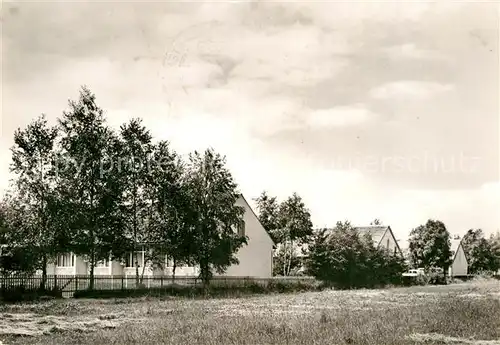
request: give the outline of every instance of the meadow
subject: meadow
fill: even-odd
[[[449,344],[500,345],[500,284],[498,280],[478,280],[451,285],[380,289],[376,290],[326,291],[289,294],[279,294],[232,298],[204,299],[156,298],[151,297],[101,300],[81,299],[52,300],[38,303],[0,306],[0,344],[82,345],[181,344],[291,344],[367,344]]]

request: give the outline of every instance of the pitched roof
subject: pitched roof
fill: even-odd
[[[451,242],[450,251],[451,249],[451,257],[453,261],[454,261],[457,254],[458,249],[461,244],[462,240],[462,238],[458,239],[452,239]]]
[[[355,228],[361,235],[365,233],[366,233],[370,234],[375,245],[378,245],[382,239],[384,235],[389,228],[389,226],[365,226],[363,227],[355,227]]]
[[[451,242],[451,246],[450,248],[453,253],[457,253],[456,252],[461,242],[461,239],[452,239]]]
[[[244,195],[240,193],[239,196],[245,203],[250,211],[252,212],[253,216],[257,219],[258,223],[259,223],[269,239],[270,239],[273,245],[273,247],[277,245],[276,244],[268,232],[264,227],[261,222],[259,218],[244,196]]]
[[[400,254],[403,255],[403,253],[400,247],[398,242],[394,236],[390,227],[391,226],[384,226],[380,225],[378,226],[370,226],[354,227],[355,230],[362,235],[366,233],[370,234],[371,237],[375,246],[379,245],[386,232],[389,231],[393,237],[397,248]],[[295,250],[296,254],[300,257],[307,256],[301,252],[304,248],[307,252],[308,246],[306,243],[301,246],[296,246]],[[333,232],[334,228],[325,228]],[[314,231],[319,230],[318,228]]]

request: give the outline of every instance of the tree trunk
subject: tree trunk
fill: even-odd
[[[286,276],[286,266],[287,250],[287,244],[286,239],[283,244],[283,276]]]
[[[89,290],[93,290],[94,288],[94,277],[95,259],[95,254],[93,249],[92,251],[90,261],[90,275]]]
[[[137,208],[137,187],[134,183],[133,198],[133,206],[132,204],[133,210],[132,208],[133,216],[133,225],[132,223],[133,228],[134,248],[138,246],[138,242],[137,238],[138,232]],[[138,287],[140,283],[141,285],[142,283],[142,277],[140,280],[139,275],[139,270],[138,266],[137,251],[136,253],[136,258],[135,262],[136,270],[136,287]],[[143,267],[144,265],[145,264],[143,259]],[[135,183],[135,179],[134,177],[134,181]]]
[[[290,240],[290,254],[288,262],[287,276],[290,275],[292,259],[293,259],[294,251],[294,245],[292,240]]]
[[[40,285],[40,289],[43,291],[45,291],[46,287],[47,275],[47,258],[45,252],[42,257],[42,279]]]
[[[200,277],[201,277],[204,288],[207,289],[210,282],[210,274],[208,261],[205,259],[203,259],[200,265]]]
[[[138,287],[140,283],[139,274],[139,267],[138,262],[137,251],[134,252],[134,256],[135,258],[134,263],[136,274],[136,287]]]
[[[176,283],[175,282],[175,277],[177,265],[175,257],[173,259],[172,279],[172,284]]]
[[[143,257],[143,263],[142,270],[140,278],[139,284],[142,288],[143,283],[145,270],[146,266],[146,259],[147,258]]]

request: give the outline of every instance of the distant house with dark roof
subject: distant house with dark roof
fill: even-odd
[[[451,246],[452,258],[451,256],[452,261],[448,274],[450,277],[457,276],[466,276],[468,273],[468,264],[464,249],[462,243],[462,239],[456,235],[451,241]]]
[[[377,226],[373,226],[355,227],[360,235],[366,234],[370,235],[372,239],[374,244],[377,248],[381,248],[395,255],[404,256],[390,226],[375,225]]]
[[[376,225],[372,226],[354,227],[354,228],[360,235],[369,234],[373,241],[374,246],[377,248],[383,249],[392,254],[397,255],[403,257],[403,253],[394,235],[390,226]],[[307,257],[307,252],[308,248],[307,244],[300,246],[296,246],[295,253],[299,259],[303,262]],[[304,271],[304,266],[298,271]],[[334,229],[330,229],[328,230],[334,231]]]

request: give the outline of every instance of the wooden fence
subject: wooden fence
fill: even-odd
[[[121,290],[141,288],[161,288],[172,284],[192,286],[202,285],[202,281],[198,277],[186,276],[176,276],[175,279],[171,276],[143,276],[142,285],[137,286],[135,275],[121,276],[103,276],[99,275],[94,277],[94,289],[99,290]],[[45,284],[46,289],[52,289],[56,288],[61,290],[64,297],[72,297],[74,292],[89,289],[91,279],[89,275],[48,275]],[[301,282],[308,283],[313,283],[317,281],[312,277],[276,277],[263,279],[250,277],[233,277],[217,276],[212,278],[210,284],[217,286],[237,287],[246,285],[250,283],[256,283],[266,285],[272,281],[288,282],[293,283]],[[37,275],[33,276],[18,276],[0,277],[0,297],[13,288],[18,287],[22,287],[27,290],[34,290],[40,287],[42,282],[42,276]]]

